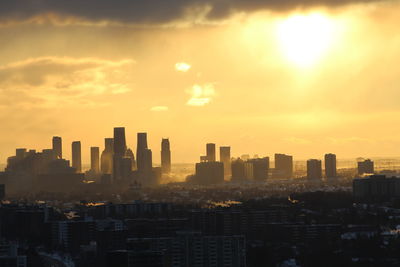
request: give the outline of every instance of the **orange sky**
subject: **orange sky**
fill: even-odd
[[[174,162],[195,162],[205,151],[205,143],[210,142],[232,146],[232,155],[253,154],[272,156],[276,152],[293,154],[297,158],[321,158],[326,151],[336,153],[340,158],[400,155],[400,72],[400,5],[398,1],[370,2],[339,6],[317,5],[300,9],[287,7],[283,9],[249,7],[213,18],[203,16],[207,9],[192,9],[184,16],[157,22],[117,20],[113,17],[97,19],[87,15],[70,13],[61,15],[48,11],[29,17],[7,16],[0,12],[0,162],[5,162],[17,147],[41,149],[50,147],[53,134],[63,136],[64,155],[70,156],[70,142],[81,139],[84,161],[88,162],[89,146],[100,146],[103,150],[103,137],[112,137],[112,127],[126,126],[128,146],[136,149],[136,132],[147,131],[155,163],[159,162],[161,137],[170,137]],[[313,16],[320,16],[322,20],[306,20]],[[321,22],[330,26],[314,29]]]

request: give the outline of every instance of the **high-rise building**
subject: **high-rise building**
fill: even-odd
[[[169,139],[162,139],[161,146],[161,165],[162,173],[168,174],[171,170],[171,157],[170,144]]]
[[[223,163],[213,161],[215,162],[205,162],[197,163],[196,166],[196,171],[195,178],[194,182],[198,184],[207,185],[216,184],[224,182],[224,170]]]
[[[92,173],[97,174],[100,172],[99,155],[99,147],[92,147],[90,148],[91,162],[91,169]]]
[[[325,162],[324,161],[325,167],[325,176],[328,178],[333,178],[337,177],[336,160],[336,155],[334,154],[325,154],[324,158]]]
[[[307,178],[311,180],[315,180],[322,179],[322,171],[321,160],[313,159],[311,159],[307,161]]]
[[[54,136],[52,140],[52,148],[54,152],[56,157],[59,159],[63,158],[62,157],[62,138],[57,136]]]
[[[223,147],[220,147],[220,163],[221,161],[224,165],[224,176],[230,176],[231,174],[231,148],[227,146]]]
[[[137,169],[135,157],[133,151],[129,148],[128,150],[127,148],[126,157],[129,158],[131,161],[132,171],[136,170]]]
[[[19,160],[20,160],[24,159],[27,153],[27,149],[25,148],[17,148],[16,151],[16,159]]]
[[[215,162],[216,160],[216,145],[213,143],[210,143],[206,144],[206,154],[209,162]]]
[[[79,141],[75,141],[73,142],[72,143],[72,167],[75,168],[75,169],[77,173],[81,173],[82,172],[81,153],[81,142]]]
[[[253,167],[253,179],[256,181],[266,181],[268,177],[269,167],[269,157],[264,157],[266,158],[261,158],[251,159],[250,162],[252,163]]]
[[[114,181],[116,181],[121,180],[125,178],[123,175],[123,158],[125,157],[127,148],[126,144],[125,129],[124,127],[115,127],[114,130],[114,135],[113,166],[113,177]]]
[[[231,170],[232,176],[231,180],[234,181],[242,181],[244,180],[246,176],[245,171],[245,165],[243,160],[239,158],[232,160],[231,165]]]
[[[114,130],[114,155],[124,157],[127,149],[126,143],[125,132],[125,128],[123,127],[115,127]]]
[[[293,157],[288,155],[282,154],[275,154],[275,175],[279,178],[292,178],[293,174]]]
[[[148,149],[147,142],[147,133],[137,133],[137,151],[136,155],[137,163],[137,169],[140,171],[144,169],[147,164],[146,163],[146,150]]]
[[[113,166],[113,138],[105,138],[105,148],[101,155],[101,173],[104,174],[112,174]]]
[[[368,159],[366,159],[366,160],[358,162],[358,173],[359,175],[368,174],[373,174],[374,172],[374,162],[372,160]]]

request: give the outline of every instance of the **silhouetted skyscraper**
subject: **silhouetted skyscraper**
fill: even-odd
[[[62,157],[62,138],[57,136],[54,136],[52,140],[52,148],[54,152],[56,157],[59,159],[63,158]]]
[[[231,170],[232,176],[231,180],[234,181],[240,181],[244,180],[246,176],[245,173],[245,165],[243,160],[239,158],[236,159],[231,161]]]
[[[253,179],[256,181],[266,181],[268,177],[269,167],[269,157],[264,157],[266,158],[261,158],[251,159],[250,162],[252,163],[253,167]]]
[[[221,161],[224,165],[224,176],[230,176],[231,174],[231,148],[227,146],[225,147],[220,147],[220,163]]]
[[[293,157],[288,155],[282,154],[275,154],[275,168],[276,176],[280,178],[292,178],[293,174]]]
[[[124,157],[126,153],[127,148],[126,143],[125,132],[125,128],[123,127],[115,127],[114,130],[114,155],[121,156],[119,157]]]
[[[334,154],[325,154],[324,158],[325,162],[324,161],[325,167],[325,176],[328,178],[333,178],[337,176],[336,165],[336,155]]]
[[[98,174],[100,172],[99,155],[99,147],[92,147],[90,148],[91,162],[91,170],[94,174]]]
[[[196,164],[196,173],[194,177],[194,182],[198,184],[208,185],[212,184],[216,184],[224,182],[224,168],[223,163],[219,162],[202,162]]]
[[[137,151],[136,155],[137,163],[137,169],[140,171],[144,170],[148,164],[147,162],[146,164],[146,159],[148,156],[148,154],[146,158],[146,151],[148,149],[147,142],[147,133],[137,133]]]
[[[82,172],[81,153],[81,142],[79,141],[75,141],[73,142],[72,143],[72,167],[75,168],[75,169],[77,173],[81,173]]]
[[[307,161],[307,178],[311,180],[322,179],[322,171],[321,160],[313,159],[311,159]]]
[[[369,159],[366,160],[358,162],[358,173],[359,175],[368,174],[373,174],[374,172],[374,162]]]
[[[113,170],[113,179],[116,180],[120,180],[124,178],[123,175],[123,158],[125,157],[127,148],[126,143],[125,132],[125,128],[123,127],[115,127],[114,130],[114,139]]]
[[[161,146],[161,167],[162,173],[170,173],[171,169],[171,155],[169,139],[162,139]]]
[[[132,171],[133,171],[137,169],[135,157],[133,151],[131,149],[127,149],[126,156],[127,157],[131,160],[131,167]]]
[[[208,143],[207,145],[206,143],[206,152],[207,152],[206,154],[209,162],[213,162],[216,161],[216,145],[212,143]]]
[[[101,170],[102,174],[112,174],[113,168],[113,138],[105,138],[105,148],[101,155]]]

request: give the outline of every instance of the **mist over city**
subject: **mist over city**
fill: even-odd
[[[311,1],[271,0],[2,0],[0,8],[0,267],[275,267],[400,266],[400,82],[400,0],[315,0]]]

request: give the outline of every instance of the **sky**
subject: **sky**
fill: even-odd
[[[81,140],[84,162],[89,162],[89,146],[104,146],[104,137],[112,137],[114,127],[125,126],[128,146],[136,150],[136,132],[147,132],[155,164],[160,161],[161,138],[170,137],[173,162],[196,162],[205,151],[205,144],[211,142],[221,146],[231,145],[233,157],[245,154],[271,156],[275,153],[288,153],[299,159],[322,158],[325,153],[336,153],[339,158],[400,156],[400,30],[400,1],[334,0],[122,0],[2,0],[0,6],[0,164],[21,147],[37,149],[50,148],[52,135],[62,136],[64,155],[69,159],[72,141]]]

